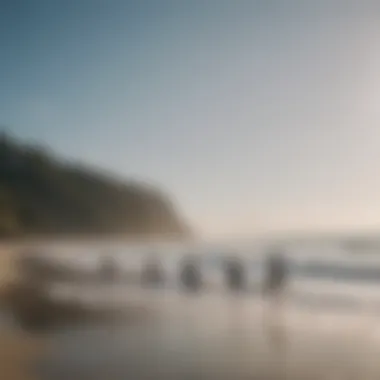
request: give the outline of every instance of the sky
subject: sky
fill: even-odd
[[[127,178],[135,178],[150,182],[167,191],[192,225],[205,236],[235,236],[280,231],[309,231],[378,228],[380,224],[380,2],[363,0],[293,0],[138,0],[132,1],[104,0],[0,0],[0,126],[22,139],[42,142],[64,157],[95,165]]]

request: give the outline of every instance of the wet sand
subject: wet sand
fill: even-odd
[[[375,379],[380,377],[378,359],[380,352],[380,329],[375,316],[365,311],[348,314],[298,310],[288,305],[281,315],[273,316],[259,298],[206,294],[183,296],[174,291],[159,292],[140,291],[136,297],[144,298],[155,311],[154,317],[144,322],[123,327],[113,325],[106,328],[80,328],[56,332],[51,336],[55,346],[40,367],[42,379],[123,379],[128,378],[151,379],[298,379]]]

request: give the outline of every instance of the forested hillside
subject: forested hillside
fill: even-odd
[[[81,234],[85,235],[100,234],[120,234],[128,236],[146,236],[166,234],[177,238],[188,236],[189,230],[183,219],[179,216],[170,200],[158,190],[142,184],[122,181],[93,169],[59,160],[42,148],[21,144],[3,133],[0,137],[0,237],[24,237],[36,235],[64,235]]]

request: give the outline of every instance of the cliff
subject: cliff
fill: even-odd
[[[54,155],[39,147],[21,144],[3,133],[0,137],[0,238],[15,237],[69,235],[98,235],[119,234],[132,237],[141,236],[145,237],[170,235],[171,237],[180,238],[189,236],[189,228],[166,195],[156,189],[141,183],[127,182],[103,173],[92,168],[70,163],[57,159]]]

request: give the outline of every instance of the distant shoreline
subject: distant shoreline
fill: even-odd
[[[193,243],[198,241],[197,237],[191,236],[186,237],[173,235],[160,235],[154,236],[150,235],[144,236],[128,236],[120,234],[109,234],[99,235],[91,234],[87,235],[83,234],[65,235],[38,235],[10,238],[0,239],[0,249],[3,248],[32,245],[61,244],[67,244],[85,243],[87,244],[100,243],[104,244],[118,242],[132,245],[137,244],[137,245],[144,244],[180,244]]]

